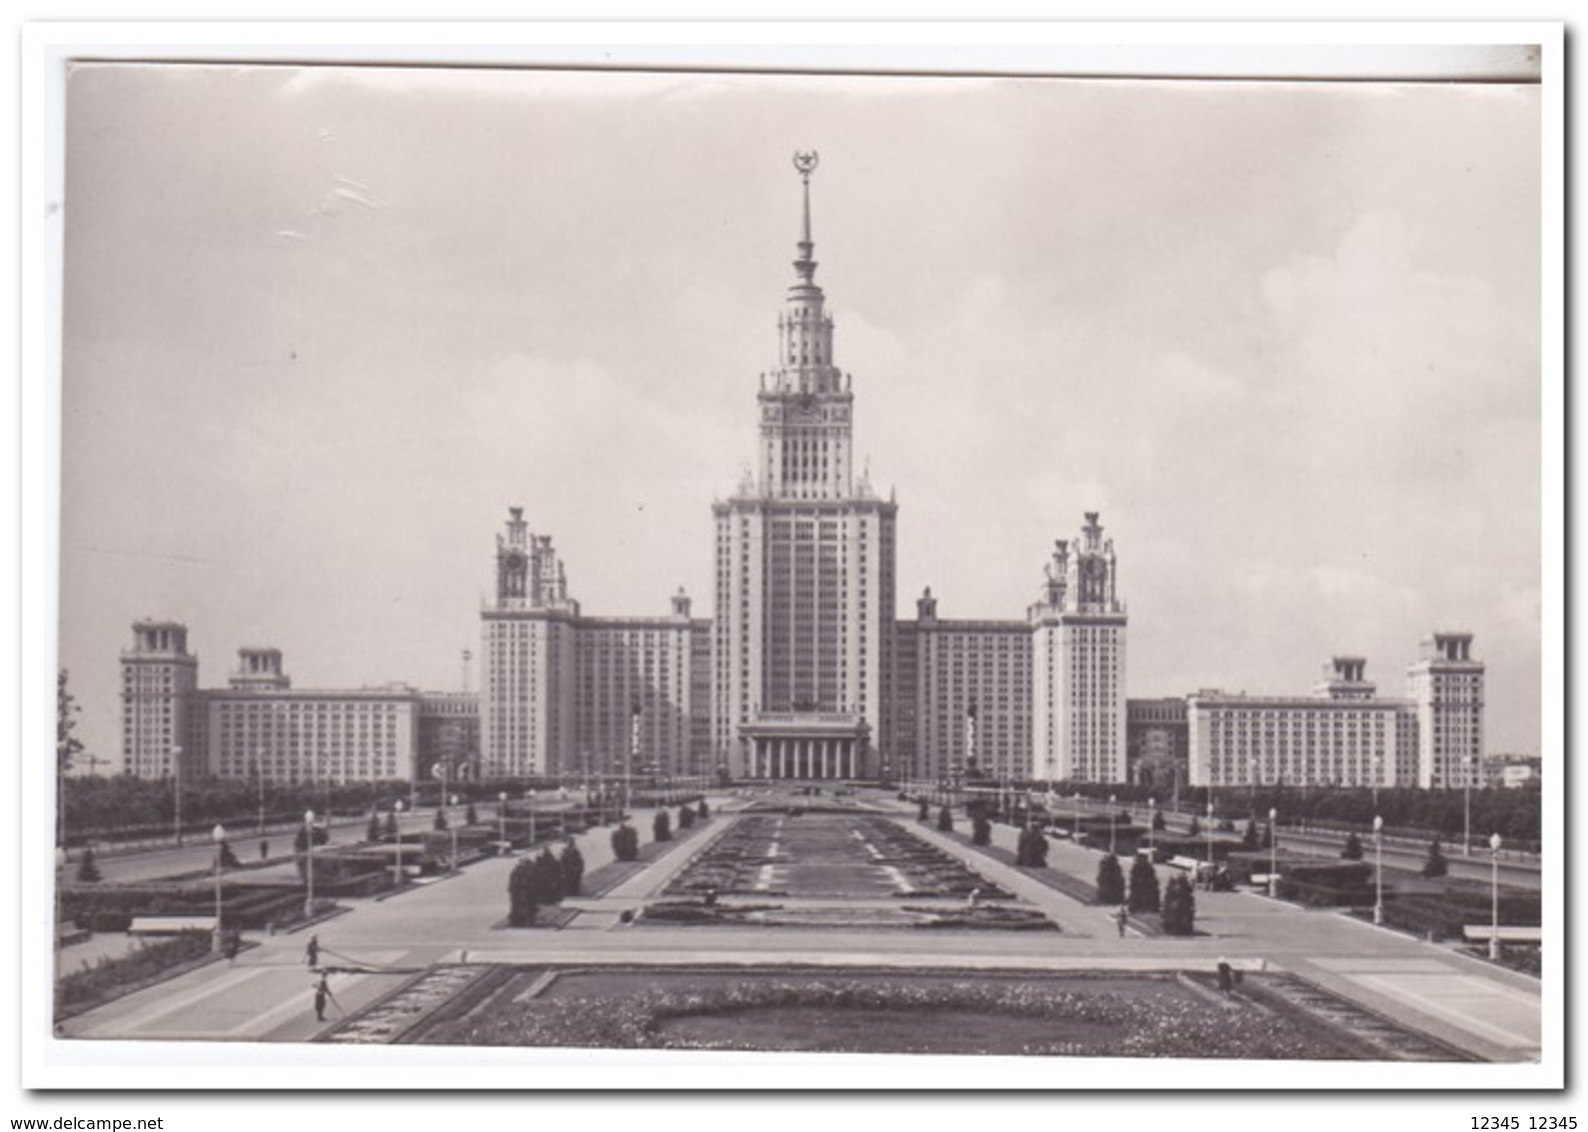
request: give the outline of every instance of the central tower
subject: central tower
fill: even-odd
[[[810,179],[817,166],[816,153],[799,153],[793,160],[802,182],[802,212],[793,283],[778,317],[778,364],[760,378],[757,468],[728,500],[715,502],[716,604],[713,631],[712,743],[716,760],[736,777],[839,779],[875,775],[877,749],[883,745],[883,693],[892,665],[896,505],[875,497],[865,476],[853,473],[851,379],[834,364],[833,323],[818,285],[811,228]]]

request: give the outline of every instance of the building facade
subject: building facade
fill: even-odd
[[[1126,701],[1128,613],[1120,591],[1117,554],[1095,510],[1073,538],[1056,540],[1035,602],[1009,620],[944,620],[928,588],[910,620],[896,617],[898,503],[879,494],[854,459],[855,395],[851,376],[835,362],[835,327],[816,275],[810,184],[816,155],[799,155],[801,222],[790,284],[776,320],[776,358],[755,392],[756,461],[731,494],[712,503],[713,599],[710,618],[696,618],[682,589],[653,617],[586,617],[549,535],[534,532],[517,506],[496,538],[493,593],[480,611],[480,692],[424,693],[404,686],[343,692],[295,692],[274,649],[244,648],[228,689],[201,691],[183,625],[145,620],[134,626],[135,647],[123,653],[123,750],[131,774],[206,773],[300,781],[422,776],[586,779],[627,774],[816,780],[873,779],[946,781],[976,774],[1024,781],[1212,785],[1292,784],[1457,786],[1482,784],[1484,665],[1470,656],[1471,633],[1435,633],[1424,642],[1404,699],[1380,699],[1360,657],[1336,657],[1312,694],[1271,698],[1206,691],[1175,699]]]
[[[1308,785],[1363,788],[1386,787],[1458,788],[1482,785],[1482,698],[1484,665],[1470,656],[1471,633],[1436,633],[1423,641],[1421,658],[1409,667],[1406,698],[1379,698],[1375,684],[1365,678],[1365,659],[1352,656],[1334,657],[1310,695],[1258,697],[1206,689],[1187,697],[1189,775],[1192,786]]]
[[[216,777],[275,783],[325,783],[409,779],[426,771],[420,760],[419,724],[426,695],[406,685],[344,690],[297,690],[283,668],[281,651],[266,647],[242,647],[226,688],[199,688],[198,658],[186,650],[187,627],[172,621],[143,621],[133,625],[134,647],[122,653],[124,735],[122,760],[127,773],[142,777]]]

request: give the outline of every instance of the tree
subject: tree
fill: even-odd
[[[442,807],[438,806],[435,816],[433,827],[436,831],[445,831],[449,829],[449,823],[445,811]]]
[[[1152,829],[1156,832],[1164,832],[1167,828],[1167,823],[1161,810],[1154,809],[1152,821]]]
[[[1171,878],[1164,890],[1162,901],[1161,926],[1167,935],[1188,936],[1194,934],[1195,906],[1195,896],[1190,880],[1183,874],[1178,874]]]
[[[559,863],[563,876],[563,890],[568,895],[579,895],[582,890],[582,881],[585,865],[583,858],[573,840],[569,839],[565,845]]]
[[[1241,845],[1243,851],[1254,851],[1259,847],[1260,837],[1258,826],[1255,817],[1250,817],[1244,829]]]
[[[941,832],[950,832],[953,828],[953,817],[949,806],[943,805],[939,812],[937,822],[937,829]]]
[[[1193,814],[1188,829],[1188,837],[1194,838],[1201,836],[1202,831],[1199,819]]]
[[[1353,831],[1348,836],[1340,855],[1342,859],[1354,861],[1362,860],[1364,854],[1361,842],[1357,834]]]
[[[102,874],[95,860],[93,851],[91,846],[85,849],[77,871],[76,878],[80,883],[96,883],[102,879]]]
[[[57,773],[63,775],[72,768],[74,758],[83,751],[83,744],[73,736],[77,715],[81,709],[68,689],[68,670],[61,668],[58,672],[57,712]]]
[[[1274,843],[1274,822],[1271,820],[1262,826],[1262,836],[1260,848],[1265,849],[1272,848]]]
[[[930,816],[930,809],[927,801],[924,798],[919,801],[918,812],[918,820],[922,822],[928,821]]]
[[[1129,878],[1128,908],[1133,912],[1159,912],[1161,905],[1161,897],[1159,884],[1155,869],[1146,856],[1138,855],[1132,867]]]
[[[1111,905],[1122,904],[1125,899],[1125,884],[1124,875],[1118,858],[1111,853],[1103,856],[1099,864],[1096,882],[1096,898],[1099,903]]]
[[[653,821],[653,837],[656,842],[666,842],[672,840],[671,820],[667,810],[663,809],[657,812]]]
[[[1421,875],[1426,878],[1436,878],[1446,876],[1448,872],[1448,863],[1442,851],[1440,840],[1436,837],[1430,843],[1427,856],[1421,870]]]
[[[510,875],[508,888],[510,901],[509,923],[515,927],[528,926],[534,922],[537,908],[534,898],[535,881],[534,876],[534,863],[528,858],[523,858],[516,864]]]
[[[395,808],[387,811],[384,826],[384,832],[386,837],[394,841],[397,839],[399,830]]]
[[[973,818],[972,844],[979,846],[987,846],[990,842],[991,824],[984,813],[978,812]]]
[[[366,840],[370,842],[376,842],[381,840],[381,826],[379,817],[376,812],[372,812],[370,818],[366,831]]]
[[[611,835],[611,843],[615,858],[619,861],[633,861],[638,858],[639,848],[638,833],[625,822],[617,827]]]
[[[466,821],[469,826],[477,825],[479,821],[476,809],[472,800],[468,804],[466,814]]]
[[[701,819],[705,819],[709,817],[710,813],[706,800],[702,797],[697,806],[697,816]]]
[[[230,845],[228,840],[223,839],[219,844],[218,854],[219,866],[223,869],[237,869],[242,865]]]
[[[1048,843],[1046,835],[1035,825],[1029,825],[1022,829],[1017,842],[1016,865],[1039,869],[1047,866]]]
[[[691,828],[695,822],[695,814],[693,809],[687,805],[680,806],[679,814],[678,825],[681,830]]]

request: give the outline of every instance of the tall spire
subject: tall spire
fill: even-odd
[[[813,247],[811,232],[809,184],[811,175],[818,166],[819,157],[816,151],[794,153],[793,164],[802,176],[803,202],[801,238],[797,245],[798,257],[794,264],[804,286],[812,286],[816,262],[812,259]]]

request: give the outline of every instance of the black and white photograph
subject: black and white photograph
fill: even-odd
[[[823,52],[549,52],[84,51],[59,60],[58,295],[48,634],[24,659],[55,679],[57,763],[24,779],[32,943],[23,1057],[41,1087],[183,1087],[198,1066],[217,1087],[478,1086],[589,1088],[597,1071],[644,1087],[706,1086],[733,1065],[777,1087],[1539,1089],[1563,1083],[1563,383],[1558,332],[1559,27],[1538,34],[1352,53],[1346,43],[1092,56],[1087,67],[1039,66],[1041,52],[859,59]]]

